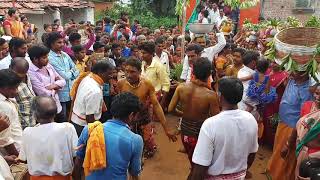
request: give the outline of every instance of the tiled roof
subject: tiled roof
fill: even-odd
[[[43,9],[49,7],[56,8],[56,7],[63,8],[72,8],[76,9],[88,7],[94,7],[94,4],[91,2],[80,0],[16,0],[14,4],[14,5],[18,10],[21,13],[25,13],[38,14],[39,12],[45,10]],[[12,0],[0,0],[0,14],[3,15],[6,13],[7,9],[13,7],[13,3]]]

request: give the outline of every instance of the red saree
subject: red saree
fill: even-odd
[[[275,87],[278,97],[273,103],[270,103],[265,106],[263,113],[263,123],[265,128],[263,134],[262,141],[265,143],[273,146],[276,129],[277,128],[272,126],[271,120],[275,114],[276,115],[279,111],[279,107],[282,96],[285,90],[285,87],[284,82],[287,78],[288,77],[288,73],[284,71],[275,72],[270,69],[265,74],[270,76],[270,86]]]

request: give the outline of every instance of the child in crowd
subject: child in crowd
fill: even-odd
[[[125,78],[125,71],[124,73],[125,69],[125,64],[126,60],[125,58],[121,58],[118,60],[118,64],[116,68],[117,72],[117,79],[118,81],[124,78]]]
[[[79,73],[87,72],[91,70],[91,65],[92,65],[90,61],[89,60],[89,56],[86,55],[86,50],[83,46],[79,45],[75,45],[77,46],[73,46],[72,49],[74,53],[74,56],[73,60],[76,66],[76,68],[81,72]]]
[[[256,72],[251,76],[252,80],[250,80],[249,85],[247,92],[245,92],[244,101],[244,102],[247,107],[247,111],[249,112],[255,117],[259,124],[259,138],[263,137],[262,136],[263,130],[261,111],[262,107],[266,104],[271,103],[275,101],[277,97],[276,89],[275,88],[270,86],[269,77],[269,75],[265,75],[265,74],[269,67],[269,61],[265,59],[261,59],[257,61],[257,65]],[[246,77],[249,78],[251,77]]]

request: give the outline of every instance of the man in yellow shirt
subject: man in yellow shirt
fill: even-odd
[[[170,82],[169,75],[166,70],[166,69],[158,57],[154,57],[155,51],[155,44],[152,42],[145,42],[139,47],[141,51],[142,55],[143,62],[142,63],[142,76],[152,82],[152,84],[154,87],[161,105],[164,110],[165,108],[165,101],[167,97],[168,93],[170,89]]]

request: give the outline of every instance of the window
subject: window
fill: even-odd
[[[298,9],[314,9],[315,1],[316,0],[295,0],[295,8]]]

